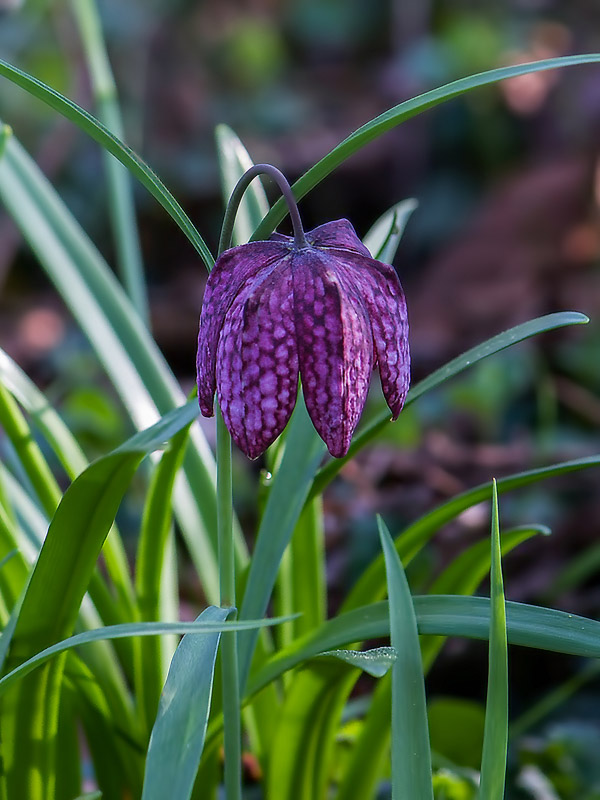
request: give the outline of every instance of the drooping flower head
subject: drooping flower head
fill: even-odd
[[[222,252],[209,276],[200,318],[197,370],[200,409],[204,416],[212,416],[215,390],[225,423],[237,445],[251,458],[256,458],[277,438],[289,420],[296,401],[299,375],[309,416],[332,456],[345,456],[364,407],[373,368],[378,366],[383,393],[394,419],[399,416],[409,387],[408,325],[405,298],[397,274],[391,266],[373,259],[346,219],[320,225],[306,235],[304,241],[276,234],[268,241],[251,242]]]
[[[374,260],[347,220],[330,221],[305,235],[292,190],[282,173],[270,164],[258,164],[247,170],[234,188],[225,214],[218,258],[208,280],[200,320],[197,361],[199,403],[202,415],[212,416],[215,389],[224,420],[235,442],[250,458],[256,458],[276,439],[287,423],[295,406],[299,376],[302,382],[307,410],[317,431],[333,456],[344,457],[365,404],[372,368],[379,366],[382,388],[394,420],[401,411],[409,385],[408,325],[404,295],[397,275],[390,265]],[[275,179],[288,206],[294,232],[293,238],[274,233],[269,241],[259,241],[227,249],[240,200],[252,179],[262,173]]]

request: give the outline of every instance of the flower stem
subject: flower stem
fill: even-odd
[[[299,249],[307,246],[306,240],[296,201],[289,183],[281,171],[269,164],[257,164],[247,170],[237,183],[232,193],[225,213],[219,246],[219,254],[231,246],[231,242],[234,223],[238,208],[244,193],[252,180],[260,174],[265,174],[271,177],[278,185],[287,204],[293,228],[295,246]]]
[[[232,480],[231,457],[231,438],[219,409],[217,417],[217,466],[218,538],[219,575],[220,579],[220,602],[223,607],[235,607],[235,583],[233,538],[231,534],[232,528]]]
[[[235,608],[235,556],[232,524],[233,518],[232,489],[232,456],[231,437],[225,425],[221,411],[217,406],[217,517],[220,606]],[[221,641],[222,695],[224,726],[224,775],[226,800],[241,800],[241,717],[237,644],[237,632],[223,632]]]

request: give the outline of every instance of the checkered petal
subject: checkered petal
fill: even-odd
[[[403,406],[410,383],[410,358],[408,338],[408,321],[405,297],[398,277],[393,267],[389,265],[371,258],[367,259],[349,252],[337,255],[337,268],[341,279],[353,285],[356,293],[360,295],[368,313],[372,331],[375,360],[379,370],[383,394],[392,413],[392,419],[397,418]]]
[[[309,248],[296,252],[293,257],[294,313],[300,373],[307,410],[316,429],[333,456],[340,457],[347,453],[352,435],[362,412],[366,399],[373,362],[373,350],[371,330],[366,311],[359,296],[347,292],[336,274],[335,265],[327,254]]]
[[[243,286],[255,279],[265,270],[289,253],[289,248],[284,245],[273,242],[254,242],[227,250],[218,258],[208,278],[200,317],[197,358],[197,377],[200,409],[204,416],[212,416],[216,379],[215,372],[218,340],[228,310]]]
[[[236,444],[251,458],[256,458],[276,439],[287,423],[296,402],[298,379],[298,361],[293,316],[292,276],[288,257],[286,264],[284,260],[264,271],[238,294],[227,313],[218,343],[216,376],[218,401],[226,424]]]

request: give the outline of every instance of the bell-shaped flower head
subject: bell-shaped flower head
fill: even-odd
[[[390,265],[374,260],[347,220],[337,220],[317,227],[300,240],[276,234],[268,241],[251,242],[222,252],[209,276],[200,318],[197,370],[200,409],[204,416],[212,416],[215,390],[225,423],[238,447],[251,458],[256,458],[277,438],[289,420],[296,401],[299,376],[309,416],[332,456],[344,457],[364,407],[373,368],[379,367],[382,389],[394,420],[400,415],[410,380],[407,310],[404,294],[397,274]]]

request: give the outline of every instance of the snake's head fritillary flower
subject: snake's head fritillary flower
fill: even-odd
[[[225,423],[237,445],[252,459],[260,455],[281,433],[293,412],[300,375],[307,410],[316,429],[334,457],[344,457],[364,407],[373,368],[378,366],[383,392],[394,420],[399,416],[409,385],[408,327],[405,297],[396,273],[391,266],[373,259],[347,220],[337,220],[323,225],[306,234],[306,244],[300,247],[291,238],[276,234],[268,241],[251,242],[223,252],[209,276],[200,318],[197,369],[200,408],[203,416],[212,416],[215,389]]]

